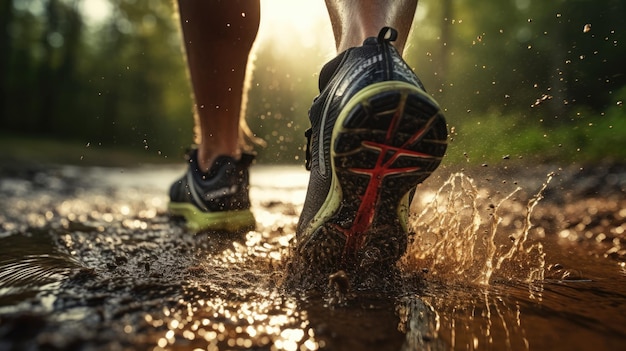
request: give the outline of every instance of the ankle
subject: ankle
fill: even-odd
[[[203,172],[208,173],[215,161],[219,156],[229,156],[238,161],[241,157],[241,151],[237,149],[237,150],[233,152],[212,150],[206,150],[199,147],[197,156],[198,168]]]

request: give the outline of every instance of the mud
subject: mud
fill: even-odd
[[[478,245],[472,258],[454,265],[473,268],[453,269],[430,258],[405,257],[395,270],[369,276],[361,287],[354,286],[354,272],[333,274],[325,291],[309,292],[282,284],[298,273],[286,270],[291,242],[306,189],[307,173],[298,167],[253,167],[251,196],[258,225],[255,231],[233,235],[189,232],[165,213],[167,187],[182,171],[180,167],[90,168],[63,166],[47,168],[27,167],[3,167],[0,177],[0,349],[105,350],[192,349],[217,350],[247,349],[262,350],[382,350],[447,349],[548,350],[619,349],[626,341],[626,287],[623,283],[626,272],[626,166],[603,165],[589,168],[545,166],[516,169],[482,169],[467,171],[473,178],[477,199],[471,211],[479,214],[486,225],[495,216],[502,220],[494,232],[496,252],[510,244],[529,223],[526,249],[535,248],[532,255],[518,255],[482,282],[475,277],[485,269],[485,244]],[[412,216],[417,219],[452,170],[444,168],[419,189]],[[530,214],[527,205],[553,171],[555,176]],[[452,232],[449,222],[433,222],[427,231]],[[475,240],[482,244],[485,240],[481,225]],[[541,275],[529,278],[529,269],[541,269]],[[473,194],[459,189],[464,200]],[[517,187],[518,191],[506,201],[501,201]]]

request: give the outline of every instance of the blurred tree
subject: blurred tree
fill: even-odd
[[[430,91],[447,111],[449,124],[456,129],[452,153],[464,153],[476,145],[487,154],[499,149],[503,156],[510,151],[503,145],[494,146],[495,140],[507,141],[512,148],[547,154],[562,154],[544,148],[572,142],[571,148],[576,149],[583,143],[579,140],[550,137],[556,129],[563,129],[562,135],[579,124],[571,121],[584,119],[593,124],[612,103],[614,93],[626,84],[623,62],[626,58],[626,46],[620,44],[625,38],[623,13],[626,5],[623,1],[611,0],[600,3],[591,0],[555,1],[512,0],[475,2],[463,0],[437,2],[423,2],[419,8],[427,13],[418,13],[408,58]],[[527,145],[516,145],[515,138],[522,140],[527,138]],[[543,142],[530,145],[535,138],[541,138]],[[459,142],[463,145],[461,150],[453,150]],[[475,133],[481,133],[481,138],[475,138]]]
[[[99,24],[89,23],[81,9],[82,0],[0,0],[0,130],[5,133],[30,133],[100,146],[121,146],[169,155],[177,154],[191,142],[192,127],[190,90],[180,43],[180,35],[171,1],[143,0],[109,0],[111,12]],[[616,119],[622,109],[608,108],[626,85],[624,66],[626,55],[624,20],[626,5],[623,1],[557,0],[549,2],[533,0],[491,0],[479,2],[464,0],[423,1],[419,6],[414,29],[407,49],[408,59],[430,92],[445,107],[451,127],[467,131],[468,141],[480,123],[496,126],[482,142],[498,137],[513,139],[515,130],[528,130],[543,136],[544,131],[591,123],[608,111]],[[302,157],[303,132],[308,126],[307,111],[316,92],[316,75],[327,58],[320,56],[321,43],[303,43],[287,34],[276,41],[266,41],[259,47],[247,114],[252,131],[268,141],[268,148],[260,150],[260,160],[290,162]],[[532,147],[528,141],[527,149],[541,150],[541,142]]]
[[[621,62],[626,58],[626,47],[617,45],[625,36],[619,25],[624,23],[622,16],[626,9],[624,2],[617,0],[609,0],[600,5],[596,2],[587,0],[542,2],[529,0],[472,2],[459,0],[454,2],[454,18],[443,18],[448,25],[442,26],[442,35],[449,26],[452,30],[451,40],[441,36],[440,45],[452,47],[442,52],[442,61],[449,60],[449,71],[442,84],[443,97],[452,101],[453,114],[464,114],[468,111],[477,116],[495,110],[501,113],[520,112],[554,120],[558,115],[562,118],[577,105],[589,106],[597,110],[603,109],[611,99],[610,92],[626,84],[626,76]],[[583,30],[587,24],[591,25],[588,33]],[[449,15],[449,10],[445,10],[444,16]]]
[[[96,51],[99,56],[108,58],[91,67],[92,76],[98,78],[94,83],[98,90],[100,113],[93,117],[95,122],[99,127],[96,135],[99,141],[109,144],[116,144],[173,150],[175,142],[181,146],[181,139],[188,137],[191,133],[191,106],[189,88],[186,77],[176,23],[173,18],[171,4],[167,2],[142,0],[133,2],[122,0],[110,1],[113,6],[112,15],[101,31]]]
[[[190,91],[186,76],[177,25],[172,15],[172,8],[170,2],[150,1],[145,0],[133,2],[118,0],[111,2],[113,6],[112,16],[103,28],[96,50],[99,55],[110,58],[98,66],[92,66],[93,76],[98,78],[95,83],[100,97],[98,103],[101,112],[93,118],[101,126],[97,134],[97,139],[108,144],[138,146],[155,151],[174,151],[189,143],[192,128]]]
[[[33,116],[37,113],[38,107],[31,89],[36,86],[36,77],[38,64],[37,59],[41,54],[39,35],[42,24],[35,14],[25,8],[17,9],[18,2],[7,1],[10,8],[1,7],[8,12],[2,16],[11,22],[1,25],[7,28],[6,49],[2,54],[5,61],[2,96],[1,100],[5,103],[1,112],[3,116],[0,121],[4,130],[32,130],[35,124]],[[24,2],[19,4],[23,5],[28,3]]]
[[[4,130],[88,142],[93,146],[104,145],[139,147],[153,151],[176,152],[191,139],[192,124],[190,96],[177,28],[171,2],[143,0],[114,0],[110,2],[112,11],[102,25],[83,24],[83,14],[80,10],[81,0],[23,0],[18,3],[2,1],[0,44],[3,50],[1,65],[0,127]]]
[[[13,22],[13,0],[2,0],[0,3],[0,125],[2,125],[6,117],[5,110],[7,96],[6,92],[8,88],[8,79],[7,77],[9,69],[9,62],[10,58],[9,54],[11,51],[11,42],[10,27]]]
[[[66,113],[65,109],[61,104],[67,100],[67,96],[75,93],[77,88],[75,73],[77,60],[80,53],[82,26],[82,20],[77,8],[77,1],[71,1],[49,0],[45,6],[45,20],[40,39],[40,46],[43,52],[39,65],[37,81],[38,81],[37,89],[39,97],[37,102],[38,110],[35,122],[34,130],[40,133],[65,134],[66,126],[56,122],[56,116]]]

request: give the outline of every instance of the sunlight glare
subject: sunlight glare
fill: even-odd
[[[334,40],[327,11],[323,1],[319,0],[305,0],[301,1],[283,0],[261,0],[261,22],[259,30],[258,38],[261,43],[270,40],[280,43],[282,38],[287,46],[297,38],[298,43],[305,47],[309,47],[322,44],[331,51],[334,50]]]
[[[80,3],[80,9],[82,13],[83,13],[87,20],[86,22],[92,24],[96,24],[104,22],[110,15],[112,10],[112,6],[108,0],[85,0]]]

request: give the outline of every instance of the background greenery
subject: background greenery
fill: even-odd
[[[622,105],[626,97],[626,18],[626,3],[621,0],[484,0],[421,0],[406,57],[428,89],[446,110],[452,138],[446,163],[470,162],[476,164],[520,157],[535,162],[587,162],[601,160],[622,161],[626,159],[626,113]],[[192,127],[190,89],[181,50],[180,35],[171,2],[163,0],[110,0],[110,15],[95,25],[80,11],[85,0],[0,0],[0,153],[6,159],[42,156],[61,162],[107,164],[137,161],[146,162],[177,161],[192,141]],[[305,130],[308,126],[307,110],[316,94],[317,73],[329,56],[329,33],[304,37],[285,34],[257,45],[254,78],[246,117],[253,132],[268,142],[266,147],[258,149],[260,162],[302,163]],[[325,19],[320,19],[319,31],[330,31]]]

